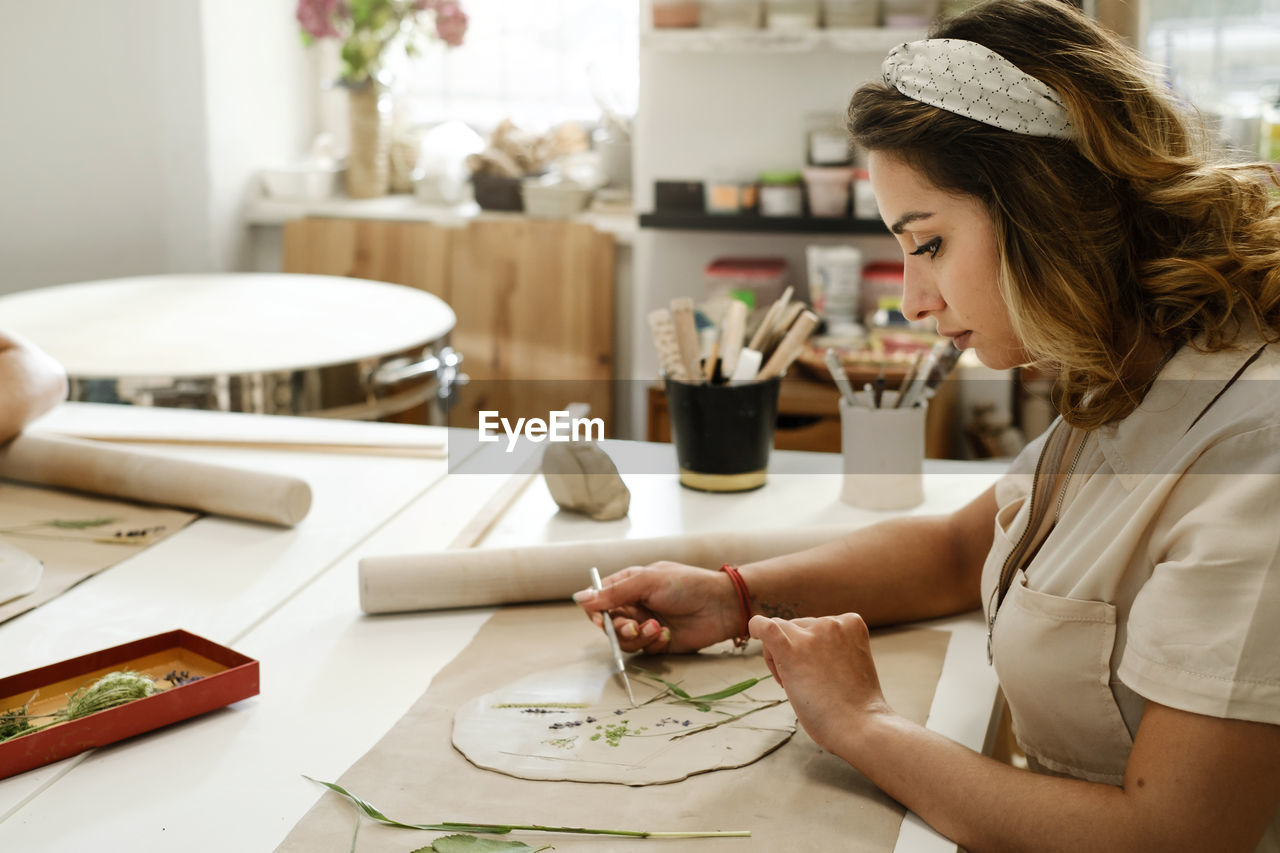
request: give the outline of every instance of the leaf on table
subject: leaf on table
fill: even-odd
[[[60,529],[79,530],[104,526],[116,522],[117,518],[107,517],[102,518],[86,519],[54,519],[48,522],[49,526]]]
[[[549,846],[535,848],[519,841],[512,841],[485,839],[470,835],[454,834],[437,839],[431,846],[420,848],[412,853],[490,853],[490,851],[508,851],[508,853],[535,853],[539,851],[555,849]]]

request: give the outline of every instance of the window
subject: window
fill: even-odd
[[[392,68],[399,105],[413,125],[431,124],[448,119],[459,119],[480,129],[490,128],[506,117],[523,126],[540,129],[566,120],[596,121],[601,114],[600,99],[621,114],[634,114],[638,81],[638,6],[637,0],[464,0],[463,7],[471,19],[464,45],[448,51],[436,43],[414,60],[400,58]]]

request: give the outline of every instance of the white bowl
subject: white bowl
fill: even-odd
[[[530,217],[559,219],[568,218],[582,211],[590,200],[592,193],[589,189],[570,183],[546,184],[535,180],[525,180],[522,186],[524,213]]]

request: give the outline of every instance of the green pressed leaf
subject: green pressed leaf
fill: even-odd
[[[705,702],[721,700],[737,694],[749,689],[759,683],[772,677],[772,675],[766,675],[758,678],[751,678],[739,683],[715,692],[705,694],[691,698],[691,701],[701,701]]]
[[[351,801],[361,813],[380,823],[404,828],[455,833],[472,833],[505,834],[516,830],[555,833],[602,835],[644,838],[750,837],[750,830],[683,831],[663,832],[659,831],[608,829],[522,824],[505,825],[497,824],[471,824],[456,822],[443,822],[439,824],[409,824],[389,818],[370,803],[352,794],[337,784],[315,779],[304,775],[306,779],[321,785]]]
[[[752,687],[764,680],[771,678],[771,673],[755,678],[751,678],[717,691],[697,696],[692,696],[676,684],[647,671],[640,670],[644,677],[661,683],[684,703],[693,704],[699,711],[708,711],[712,709],[709,703],[731,697]]]
[[[490,853],[490,851],[511,851],[511,853],[536,853],[554,848],[544,846],[535,848],[519,841],[509,841],[479,838],[471,835],[455,834],[437,839],[431,846],[418,849],[412,853]]]
[[[46,523],[50,526],[59,529],[78,530],[104,526],[115,522],[118,519],[110,517],[105,518],[87,519],[55,519]]]

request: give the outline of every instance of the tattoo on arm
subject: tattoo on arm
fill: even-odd
[[[798,602],[768,602],[753,598],[753,604],[762,615],[773,618],[793,619],[800,616]]]

